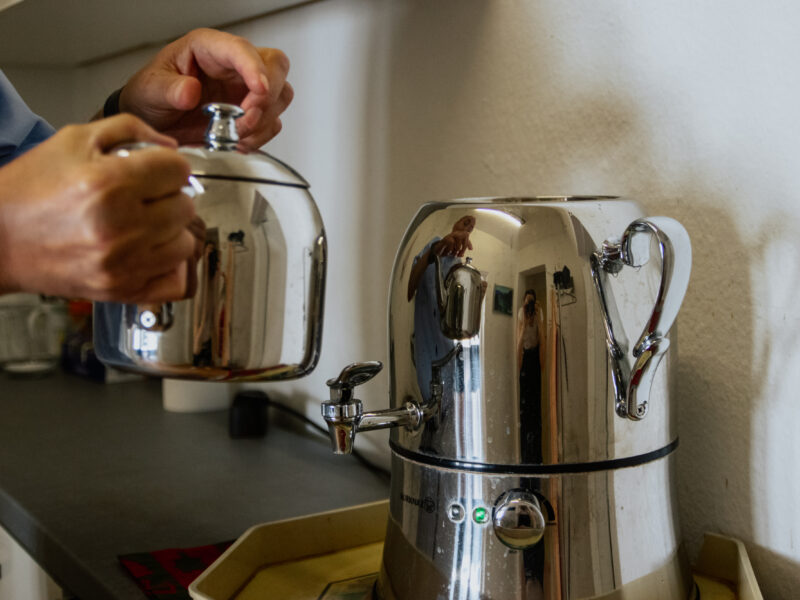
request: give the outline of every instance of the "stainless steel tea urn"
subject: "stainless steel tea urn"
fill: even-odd
[[[299,377],[313,370],[320,352],[326,257],[326,240],[322,220],[308,189],[308,183],[293,169],[265,153],[239,146],[234,120],[244,113],[237,105],[211,104],[205,108],[211,118],[204,144],[180,147],[179,152],[189,161],[192,173],[184,190],[195,199],[195,211],[205,224],[203,250],[197,266],[197,291],[192,298],[163,305],[96,303],[94,310],[94,343],[97,356],[107,364],[129,370],[175,378],[227,381],[238,380],[272,380]],[[137,151],[136,145],[117,149],[120,154]]]
[[[686,231],[677,221],[664,217],[645,218],[636,202],[609,197],[473,198],[422,206],[399,247],[392,275],[389,307],[390,409],[366,412],[353,389],[375,375],[381,366],[377,361],[350,365],[329,382],[330,398],[322,407],[336,453],[350,452],[357,432],[391,426],[392,473],[390,517],[376,595],[385,600],[566,600],[587,599],[686,600],[696,593],[680,544],[673,482],[674,452],[678,444],[675,403],[670,399],[670,330],[687,288],[692,252]]]

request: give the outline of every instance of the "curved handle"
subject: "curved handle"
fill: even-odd
[[[646,239],[647,245],[637,247],[634,240],[638,234],[646,233],[655,237],[658,244],[662,260],[662,272],[660,284],[651,316],[633,350],[633,356],[639,357],[659,338],[663,338],[668,332],[677,316],[688,286],[691,268],[691,245],[688,234],[683,226],[677,221],[668,217],[654,217],[635,221],[626,229],[621,241],[622,261],[627,265],[634,267],[644,266],[649,259],[649,239]]]
[[[601,249],[594,254],[592,262],[594,279],[601,298],[612,361],[616,361],[614,368],[615,378],[628,379],[617,386],[617,413],[638,421],[647,414],[649,393],[653,378],[659,363],[669,346],[669,341],[666,337],[676,318],[687,289],[691,270],[691,244],[685,228],[677,221],[668,217],[652,217],[634,221],[626,229],[619,241],[607,240]],[[620,363],[624,358],[624,353],[614,335],[613,319],[609,313],[610,304],[595,267],[599,267],[608,272],[617,273],[623,266],[640,267],[648,262],[651,237],[656,238],[662,263],[661,280],[651,315],[632,350],[635,363],[628,374]]]

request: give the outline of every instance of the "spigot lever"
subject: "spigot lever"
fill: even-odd
[[[351,400],[353,395],[353,389],[357,386],[367,382],[380,372],[383,366],[380,361],[365,361],[367,362],[353,363],[345,367],[341,372],[337,378],[331,378],[326,382],[330,390],[330,396],[332,401],[343,402],[347,402]]]

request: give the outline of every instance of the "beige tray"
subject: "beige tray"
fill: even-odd
[[[255,526],[246,532],[216,561],[190,585],[189,591],[193,600],[317,600],[330,582],[373,575],[379,571],[388,512],[388,500],[303,517]],[[743,543],[734,539],[707,533],[694,572],[703,600],[763,600]]]
[[[379,570],[388,514],[388,500],[256,526],[247,531],[190,585],[189,594],[196,600],[317,600],[327,583],[375,573]]]

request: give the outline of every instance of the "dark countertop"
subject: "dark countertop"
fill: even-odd
[[[192,414],[170,413],[162,410],[160,380],[104,385],[59,372],[36,381],[0,376],[0,522],[57,582],[82,600],[143,600],[145,596],[119,564],[117,555],[179,547],[191,547],[235,539],[254,524],[387,498],[387,483],[351,457],[334,457],[322,435],[271,426],[264,439],[231,440],[227,432],[227,411]]]

